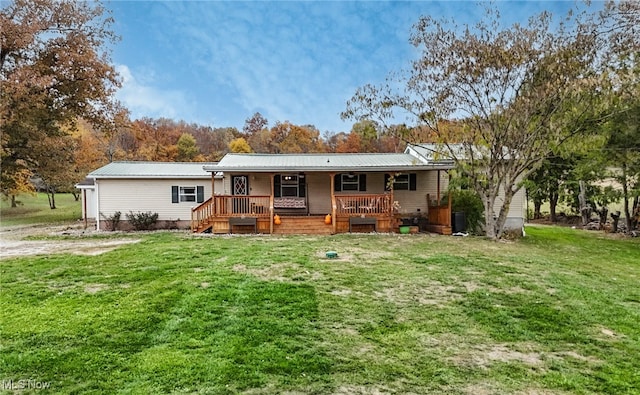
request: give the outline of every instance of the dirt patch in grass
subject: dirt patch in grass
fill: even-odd
[[[459,281],[459,279],[452,278],[451,284],[446,284],[436,281],[430,281],[421,285],[415,284],[398,284],[392,287],[388,287],[374,292],[374,296],[397,304],[403,305],[407,303],[418,303],[422,305],[439,306],[445,305],[451,302],[461,300],[465,295],[481,289],[490,292],[500,292],[508,294],[513,294],[530,293],[530,291],[524,289],[516,286],[505,289],[500,289],[496,287],[471,281]]]
[[[309,270],[300,265],[293,263],[278,263],[263,267],[248,267],[243,264],[237,264],[232,267],[234,271],[242,273],[248,273],[257,277],[263,280],[288,282],[290,281],[313,280],[318,280],[322,278],[322,274],[318,272]]]
[[[483,368],[488,368],[495,363],[508,363],[515,362],[538,368],[544,368],[547,361],[560,359],[562,360],[571,359],[590,364],[595,365],[602,363],[602,361],[596,358],[582,355],[574,351],[544,352],[537,351],[534,344],[519,344],[514,346],[505,344],[488,345],[476,346],[467,352],[453,356],[450,360],[455,364],[461,366],[475,366]]]
[[[85,255],[94,256],[109,252],[123,245],[137,243],[141,241],[138,239],[120,239],[98,240],[86,240],[82,241],[70,240],[3,240],[0,240],[0,246],[2,250],[1,257],[5,258],[38,255],[44,255],[68,253],[79,255]]]
[[[108,288],[109,287],[105,284],[89,284],[85,285],[84,290],[85,292],[91,294],[95,294]]]
[[[44,255],[68,253],[73,254],[95,256],[114,250],[123,245],[141,242],[140,239],[123,238],[95,239],[86,238],[87,235],[96,234],[95,231],[86,230],[78,225],[39,225],[37,226],[20,226],[3,228],[0,234],[0,258],[6,258],[37,255]],[[28,240],[24,238],[33,237],[61,236],[70,237],[69,239],[41,240]]]

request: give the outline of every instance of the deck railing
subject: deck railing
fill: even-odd
[[[212,215],[216,217],[241,217],[245,216],[260,217],[270,217],[270,196],[248,196],[226,195],[216,195],[214,198],[214,210]]]
[[[192,231],[196,231],[203,225],[209,222],[212,218],[247,217],[270,217],[270,196],[246,196],[224,195],[217,195],[208,199],[198,206],[192,208],[191,219],[191,225]]]
[[[451,226],[451,196],[449,195],[448,201],[444,204],[439,201],[432,201],[430,196],[431,195],[427,194],[428,210],[428,222],[431,224],[449,226]]]
[[[355,195],[336,195],[336,214],[339,215],[355,216],[370,215],[378,215],[389,214],[392,207],[391,202],[391,198],[389,194],[359,194]]]

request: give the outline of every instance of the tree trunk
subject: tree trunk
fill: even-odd
[[[557,221],[557,215],[556,211],[559,198],[559,194],[555,191],[550,193],[549,197],[550,211],[550,220],[554,223],[558,222]]]
[[[17,208],[17,204],[16,197],[15,195],[11,195],[11,208]]]
[[[81,195],[79,194],[81,193],[73,192],[72,191],[72,195],[74,196],[74,199],[76,202],[79,201]]]
[[[611,213],[611,216],[613,220],[612,225],[612,231],[613,233],[617,233],[618,229],[618,225],[620,216],[621,215],[620,211],[616,211],[615,213]]]
[[[634,199],[632,213],[632,228],[631,230],[635,229],[638,227],[638,223],[640,219],[640,196],[636,196]]]
[[[600,229],[604,229],[606,224],[608,213],[608,208],[602,205],[601,209],[597,210],[597,212],[599,216],[599,225]]]
[[[591,207],[588,206],[586,200],[586,188],[583,180],[579,181],[580,192],[578,196],[579,202],[579,208],[582,219],[582,226],[587,225],[590,219],[591,215]]]
[[[485,232],[487,237],[491,239],[497,239],[496,228],[496,223],[495,216],[493,208],[494,200],[488,198],[483,200],[485,211],[484,209],[485,223]]]
[[[55,189],[51,187],[47,187],[49,188],[46,188],[46,191],[49,203],[50,209],[56,209],[55,198]]]
[[[626,222],[627,229],[627,233],[631,232],[633,219],[630,212],[629,207],[629,198],[627,178],[627,167],[626,162],[623,161],[621,165],[622,171],[622,181],[624,204],[624,210]]]
[[[542,200],[540,199],[534,199],[534,219],[541,219],[541,210]]]

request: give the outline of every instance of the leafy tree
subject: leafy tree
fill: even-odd
[[[194,136],[188,133],[183,133],[178,140],[177,145],[178,154],[176,159],[179,161],[185,161],[183,162],[193,161],[198,156],[199,152]]]
[[[336,144],[335,152],[340,153],[355,153],[362,152],[362,146],[361,141],[362,139],[360,134],[351,132],[347,135],[341,140]]]
[[[605,147],[605,163],[614,169],[609,174],[622,186],[623,208],[628,232],[633,229],[633,216],[640,192],[640,89],[636,89],[633,95],[626,96],[623,92],[621,96],[625,99],[619,103],[619,110],[611,118],[607,124],[608,138]]]
[[[275,126],[271,128],[271,153],[295,153],[320,152],[324,151],[319,132],[314,126],[301,126],[292,124],[288,121],[284,122],[277,122]]]
[[[557,27],[547,12],[531,18],[526,26],[516,24],[503,29],[498,11],[488,7],[485,21],[461,29],[445,20],[423,17],[414,26],[411,42],[422,51],[420,58],[413,62],[412,68],[391,78],[384,86],[365,85],[348,102],[343,118],[392,120],[398,110],[408,114],[417,123],[431,129],[439,142],[480,196],[484,205],[485,231],[489,238],[501,238],[512,197],[522,186],[521,181],[541,164],[545,157],[568,139],[584,130],[582,123],[574,121],[588,116],[584,111],[596,95],[587,92],[597,92],[602,86],[599,77],[608,57],[605,48],[613,45],[600,38],[606,36],[597,28],[615,17],[625,18],[624,14],[614,14],[623,7],[613,2],[599,18],[580,15]],[[631,25],[614,23],[612,32],[621,30],[638,44],[638,31]],[[444,120],[456,118],[459,128],[442,128]],[[501,208],[497,209],[496,201],[501,191],[504,196]],[[573,109],[577,111],[570,117],[558,116]]]
[[[233,140],[229,143],[229,148],[232,153],[249,153],[253,152],[253,151],[247,142],[243,137],[240,137]]]
[[[379,135],[378,131],[379,127],[374,121],[370,120],[362,120],[355,123],[352,127],[351,134],[358,134],[359,145],[358,150],[352,152],[378,152],[378,139]]]
[[[99,1],[81,2],[70,0],[15,0],[0,8],[0,78],[2,82],[0,93],[0,115],[2,131],[2,147],[0,154],[2,172],[8,174],[1,179],[3,191],[16,190],[18,175],[27,171],[42,174],[47,170],[43,166],[58,149],[55,145],[42,149],[43,142],[64,139],[66,132],[80,117],[97,124],[103,122],[111,116],[113,108],[112,93],[118,85],[118,79],[105,47],[116,40],[110,28],[112,21]],[[66,144],[60,150],[68,149]]]
[[[248,139],[248,142],[255,152],[264,153],[268,153],[272,152],[272,138],[271,131],[265,128],[252,134]]]
[[[16,171],[11,173],[7,172],[2,172],[3,183],[2,184],[3,188],[1,192],[4,198],[10,199],[12,208],[16,208],[17,206],[16,196],[25,193],[34,193],[35,189],[30,180],[33,174],[25,166]],[[6,176],[7,180],[4,180]]]

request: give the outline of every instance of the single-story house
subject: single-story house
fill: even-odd
[[[399,218],[423,218],[430,230],[446,234],[451,232],[449,202],[439,201],[448,185],[448,170],[453,167],[450,161],[424,161],[406,153],[394,154],[365,153],[361,154],[316,153],[312,154],[228,154],[218,163],[113,162],[90,173],[87,178],[93,181],[92,193],[82,197],[87,198],[85,216],[95,215],[98,229],[106,229],[106,219],[118,211],[122,213],[121,224],[127,226],[125,215],[130,212],[157,212],[160,226],[169,224],[181,227],[189,227],[195,232],[227,233],[248,230],[263,233],[302,233],[331,234],[359,230],[393,231]]]
[[[159,226],[189,227],[193,232],[223,233],[245,231],[272,234],[331,234],[359,231],[391,232],[396,230],[401,220],[419,223],[423,229],[444,234],[451,234],[451,202],[443,198],[449,182],[449,170],[453,168],[453,161],[420,153],[420,147],[410,145],[404,153],[361,153],[347,154],[325,153],[301,154],[226,154],[219,163],[113,162],[90,173],[87,178],[93,181],[92,187],[87,187],[84,215],[95,215],[98,229],[106,229],[106,219],[118,211],[122,213],[121,223],[127,228],[126,214],[130,212],[158,212]]]

